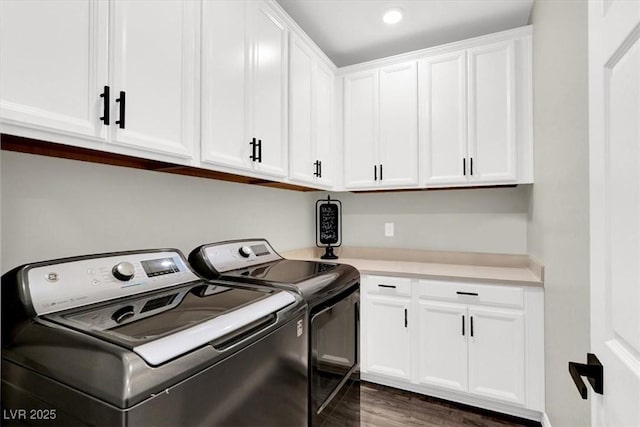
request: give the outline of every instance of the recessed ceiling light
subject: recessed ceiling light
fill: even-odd
[[[401,21],[403,17],[402,11],[399,9],[396,8],[392,9],[388,9],[383,16],[383,21],[387,24],[393,25]]]

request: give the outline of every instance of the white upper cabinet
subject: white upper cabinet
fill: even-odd
[[[420,113],[424,162],[422,184],[428,186],[495,185],[532,182],[531,81],[530,36],[521,36],[491,43],[477,43],[468,49],[449,52],[421,59],[419,63],[421,88]]]
[[[377,70],[349,74],[344,77],[344,161],[345,188],[369,188],[377,185],[377,172],[379,155],[378,150],[378,75]]]
[[[28,134],[29,130],[52,133],[59,136],[80,137],[73,144],[90,146],[89,140],[103,142],[108,137],[107,128],[100,119],[103,115],[103,104],[99,95],[107,84],[108,54],[107,34],[108,4],[101,1],[79,1],[70,0],[52,2],[0,1],[0,117],[4,132],[47,139],[47,134]]]
[[[345,93],[344,130],[345,176],[345,188],[350,189],[411,187],[418,184],[418,170],[419,162],[417,118],[418,114],[417,68],[415,61],[400,64],[373,70],[348,74],[344,78]]]
[[[289,121],[290,127],[290,165],[289,176],[290,180],[321,187],[330,187],[334,184],[335,146],[334,79],[332,70],[328,69],[306,43],[298,37],[292,34],[290,44],[290,73],[289,77],[290,87]]]
[[[381,68],[379,72],[379,151],[380,155],[378,177],[380,185],[384,187],[411,187],[418,184],[419,153],[418,148],[418,86],[417,63],[413,61],[397,65]]]
[[[284,177],[286,173],[286,161],[287,31],[285,25],[265,2],[229,1],[203,1],[202,10],[202,26],[201,159],[203,163],[233,170],[243,170],[270,177]]]
[[[196,71],[196,25],[198,17],[197,3],[178,0],[139,1],[111,1],[112,79],[112,116],[116,122],[112,127],[112,143],[188,158],[192,157],[195,143]]]
[[[470,169],[468,175],[473,182],[517,182],[516,131],[516,92],[515,41],[507,41],[474,48],[468,50],[469,148]]]
[[[467,107],[466,74],[466,52],[462,51],[433,57],[422,60],[419,65],[422,76],[422,106],[424,145],[425,184],[429,185],[434,184],[451,184],[466,183],[467,141]]]

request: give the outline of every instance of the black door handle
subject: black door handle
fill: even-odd
[[[470,316],[470,336],[473,337],[474,335],[474,329],[473,316]]]
[[[378,287],[387,288],[394,288],[395,290],[396,286],[394,285],[390,285],[378,284]]]
[[[318,177],[322,178],[322,161],[318,161],[318,173],[319,173]]]
[[[603,394],[603,366],[594,353],[587,353],[587,364],[584,364],[573,362],[568,363],[569,372],[582,398],[583,399],[587,399],[587,387],[581,377],[582,376],[587,377],[594,391],[599,394]]]
[[[380,179],[382,182],[383,178],[383,166],[384,165],[380,164]]]
[[[126,95],[124,91],[120,91],[119,93],[120,97],[115,101],[119,103],[119,120],[115,121],[116,124],[118,124],[120,129],[124,129],[125,127],[125,118],[126,108],[125,110]]]
[[[317,159],[314,163],[315,169],[314,176],[319,177],[320,177],[319,166],[319,162]]]
[[[104,86],[103,92],[100,96],[103,100],[103,115],[100,119],[104,125],[110,125],[110,86]]]
[[[405,307],[404,312],[404,324],[405,328],[408,327],[408,311]]]
[[[473,176],[473,158],[470,158],[470,175]]]
[[[252,138],[252,141],[250,141],[250,145],[252,150],[252,154],[249,156],[250,160],[255,161],[256,161],[257,157],[256,156],[256,138]]]
[[[462,336],[466,335],[465,334],[465,315],[462,315]]]
[[[457,291],[456,294],[461,295],[474,296],[478,296],[478,293],[471,292],[467,292]]]
[[[258,156],[257,160],[260,164],[262,161],[262,143],[261,139],[258,139]]]
[[[463,158],[463,175],[466,176],[466,158]]]
[[[374,181],[377,181],[377,165],[374,165]]]

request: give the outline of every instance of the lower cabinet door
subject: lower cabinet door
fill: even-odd
[[[410,380],[410,348],[409,309],[410,303],[409,299],[386,298],[368,295],[366,311],[366,330],[363,330],[363,334],[367,334],[364,341],[366,346],[363,350],[366,354],[366,372],[380,374],[392,377]]]
[[[420,300],[418,304],[418,317],[417,332],[418,358],[416,362],[418,375],[419,384],[431,385],[459,391],[467,391],[467,338],[469,334],[467,309],[466,305],[428,301]]]
[[[488,308],[470,307],[468,311],[469,317],[469,392],[478,395],[518,404],[524,404],[525,378],[524,314],[522,311]]]

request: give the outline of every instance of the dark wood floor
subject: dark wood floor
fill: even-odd
[[[362,381],[359,386],[355,385],[350,388],[334,411],[329,414],[321,427],[353,427],[357,426],[376,427],[388,427],[475,426],[497,427],[520,426],[541,426],[538,423],[457,404],[434,398]]]

